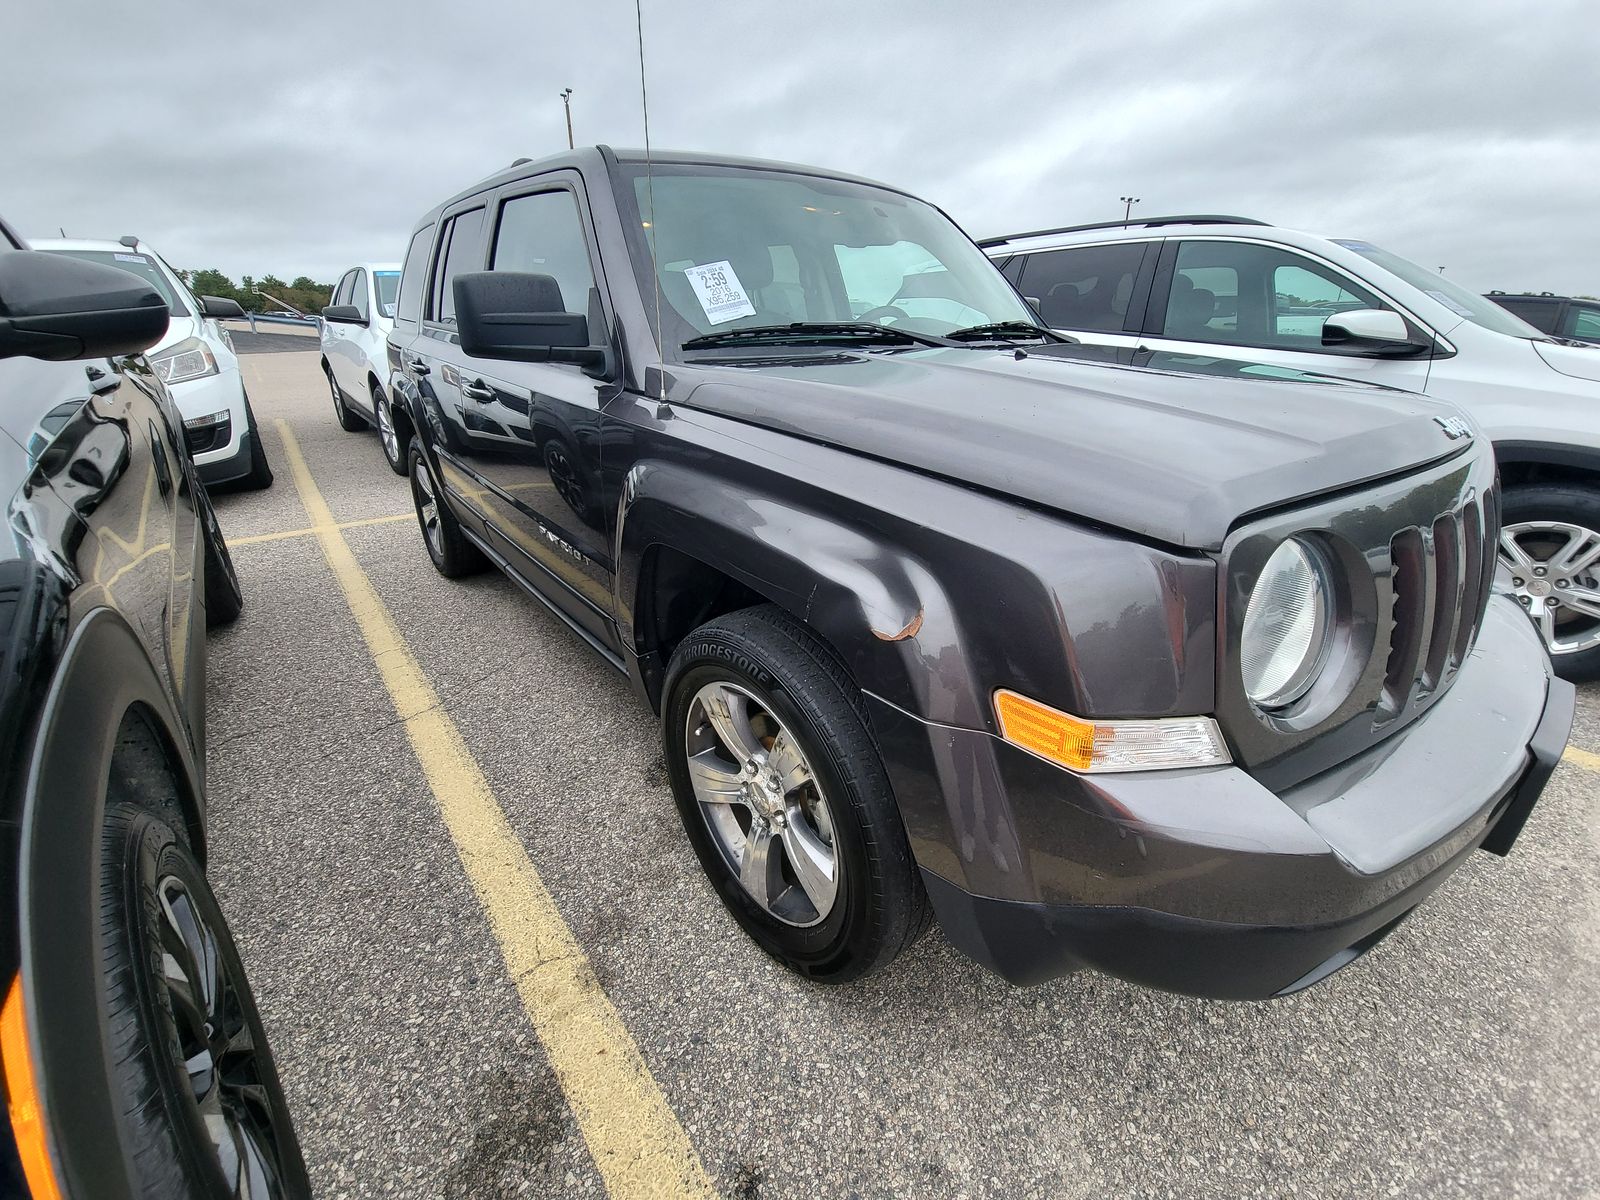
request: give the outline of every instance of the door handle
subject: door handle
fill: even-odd
[[[476,379],[461,385],[463,395],[476,401],[485,402],[493,400],[495,396],[495,390],[489,385],[480,379]]]
[[[414,357],[406,361],[406,367],[416,375],[426,375],[430,373],[430,368],[428,364],[419,358]]]

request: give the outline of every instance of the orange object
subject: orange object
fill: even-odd
[[[1094,764],[1097,735],[1105,739],[1110,730],[1097,730],[1095,725],[1007,690],[1001,690],[995,693],[994,703],[1002,734],[1006,740],[1051,761],[1074,770],[1086,771]]]
[[[61,1200],[62,1195],[50,1159],[47,1136],[34,1074],[34,1066],[29,1047],[20,975],[14,977],[0,1014],[0,1059],[3,1063],[9,1118],[22,1167],[33,1200]]]

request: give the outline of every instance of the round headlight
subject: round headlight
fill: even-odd
[[[1331,599],[1324,569],[1316,552],[1294,538],[1284,541],[1269,558],[1251,594],[1243,622],[1240,651],[1243,685],[1251,701],[1264,708],[1280,708],[1298,699],[1310,688],[1321,662],[1331,626]]]

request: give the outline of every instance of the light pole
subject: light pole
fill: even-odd
[[[570,97],[574,91],[571,87],[567,87],[560,95],[563,101],[565,112],[569,146],[569,150],[574,148],[573,130],[570,106]]]
[[[1131,219],[1131,205],[1141,202],[1139,197],[1126,196],[1122,196],[1118,199],[1125,204],[1125,215],[1124,222],[1125,228]]]

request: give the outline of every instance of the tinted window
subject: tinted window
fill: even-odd
[[[1124,329],[1128,307],[1145,249],[1144,243],[1128,243],[1043,252],[1025,256],[1021,288],[1024,294],[1038,299],[1040,315],[1048,326],[1071,329],[1117,331]]]
[[[431,247],[434,227],[430,225],[418,230],[412,240],[404,262],[399,291],[396,319],[411,322],[420,319],[428,253]]]
[[[355,306],[363,319],[367,319],[369,315],[369,305],[367,281],[367,276],[364,269],[358,269],[351,274],[351,298],[349,302]]]
[[[591,324],[591,335],[600,326],[599,305],[575,195],[565,189],[512,198],[502,206],[491,261],[491,270],[528,273],[546,276],[554,282],[557,293],[550,296],[552,310],[586,314]]]
[[[1301,255],[1272,246],[1224,241],[1193,241],[1180,244],[1162,326],[1164,336],[1182,340],[1322,352],[1321,327],[1331,313],[1353,309],[1389,307],[1376,296],[1333,269]]]
[[[484,210],[480,208],[460,213],[451,219],[446,234],[447,241],[437,273],[437,285],[434,293],[433,318],[442,323],[453,324],[455,320],[452,281],[457,274],[482,269],[482,249],[481,236]]]
[[[1600,306],[1581,305],[1573,304],[1569,309],[1566,332],[1566,336],[1591,339],[1600,338]]]
[[[1510,298],[1492,297],[1495,302],[1517,317],[1543,332],[1553,333],[1560,306],[1548,304],[1535,300],[1523,300]]]

